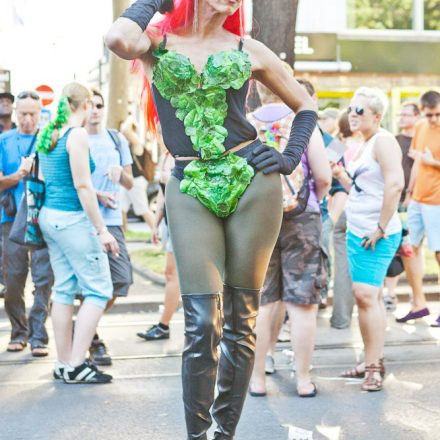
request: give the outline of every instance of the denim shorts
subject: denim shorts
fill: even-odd
[[[420,246],[425,235],[427,236],[429,250],[436,252],[440,252],[440,205],[432,205],[424,204],[413,201],[409,204],[408,211],[408,217],[407,222],[411,243],[414,246]]]
[[[94,304],[105,309],[108,300],[112,298],[113,290],[108,259],[97,236],[93,226],[84,211],[61,211],[43,207],[39,216],[39,223],[45,240],[48,246],[51,263],[55,278],[53,301],[60,303],[70,305],[74,302],[75,295],[79,293],[84,297],[84,302]]]
[[[377,242],[374,252],[371,248],[366,249],[361,246],[362,238],[347,230],[347,251],[350,270],[353,283],[361,283],[378,287],[382,286],[389,267],[400,245],[402,236],[401,232],[388,236],[387,239],[382,239]]]

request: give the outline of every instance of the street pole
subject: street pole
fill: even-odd
[[[111,52],[110,59],[109,92],[108,101],[107,124],[108,128],[114,128],[119,130],[121,123],[128,117],[128,102],[130,82],[129,79],[130,72],[129,62],[118,57]],[[115,21],[130,4],[130,0],[113,0],[113,18]]]

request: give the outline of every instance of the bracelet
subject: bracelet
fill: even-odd
[[[99,236],[108,231],[107,227],[105,225],[104,227],[97,231],[97,235]]]
[[[378,225],[377,225],[380,232],[384,235],[385,235],[385,231],[381,226],[379,222]]]

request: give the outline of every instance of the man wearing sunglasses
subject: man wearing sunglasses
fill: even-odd
[[[132,159],[127,139],[116,130],[106,130],[103,125],[104,113],[104,99],[101,93],[94,89],[92,101],[93,107],[85,128],[89,135],[89,141],[90,151],[96,167],[92,175],[92,181],[97,193],[100,208],[103,218],[108,229],[118,242],[119,248],[119,256],[115,257],[109,253],[108,255],[113,286],[113,298],[107,303],[107,310],[111,308],[118,296],[127,296],[130,285],[133,283],[132,268],[124,237],[122,226],[122,213],[120,199],[120,192],[121,186],[128,190],[133,187]],[[103,342],[96,333],[89,350],[91,360],[95,365],[104,366],[111,365],[112,361]]]
[[[38,250],[29,252],[25,246],[21,246],[9,240],[9,234],[24,192],[23,180],[29,173],[32,167],[41,108],[41,103],[38,95],[31,91],[25,91],[17,95],[16,104],[16,116],[18,127],[0,135],[0,187],[2,206],[1,220],[2,228],[3,270],[6,287],[5,302],[5,308],[11,323],[12,328],[10,341],[6,350],[13,352],[22,351],[26,346],[29,339],[33,356],[47,356],[48,335],[45,326],[48,310],[48,304],[53,282],[53,277],[47,249]],[[24,290],[30,263],[32,278],[34,285],[34,302],[27,320],[24,297]]]
[[[404,322],[429,315],[425,296],[423,292],[423,256],[421,248],[424,237],[426,234],[429,248],[435,253],[437,262],[440,266],[440,118],[440,94],[436,91],[429,91],[421,96],[421,108],[424,118],[417,124],[411,147],[415,159],[407,191],[411,199],[408,208],[408,226],[410,237],[414,252],[414,256],[409,259],[405,268],[413,291],[413,303],[410,312],[402,318],[398,318],[397,322]],[[432,326],[440,328],[440,315]]]

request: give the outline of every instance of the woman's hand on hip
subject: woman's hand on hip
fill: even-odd
[[[249,164],[256,168],[259,171],[263,170],[263,174],[269,174],[274,172],[278,172],[282,174],[288,175],[292,173],[295,167],[291,160],[275,149],[264,144],[259,146],[252,151],[252,157],[249,162]]]
[[[364,248],[368,250],[369,246],[374,253],[375,249],[377,242],[381,239],[386,238],[382,231],[378,228],[371,236],[363,238],[361,245]]]

